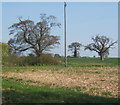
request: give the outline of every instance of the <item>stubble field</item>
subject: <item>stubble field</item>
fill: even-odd
[[[64,65],[48,66],[43,65],[45,66],[14,67],[3,67],[3,75],[2,73],[3,81],[3,103],[117,103],[118,101],[118,59],[114,59],[110,58],[102,62],[99,59],[95,58],[76,58],[78,59],[73,58],[69,58],[68,61],[68,66],[69,67],[65,68]]]

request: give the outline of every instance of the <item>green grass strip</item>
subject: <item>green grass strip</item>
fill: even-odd
[[[6,103],[118,103],[118,99],[116,98],[107,98],[103,97],[95,96],[90,95],[81,93],[79,92],[75,92],[69,89],[59,88],[53,88],[37,86],[27,85],[23,83],[20,83],[20,81],[15,81],[14,79],[4,78],[3,79],[3,102]]]

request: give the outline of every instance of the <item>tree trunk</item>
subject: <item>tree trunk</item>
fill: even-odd
[[[36,56],[39,58],[41,55],[41,53],[38,49],[36,52]]]
[[[100,58],[103,62],[104,58],[104,57],[101,53]]]
[[[74,52],[74,57],[77,57],[77,51],[76,46]]]

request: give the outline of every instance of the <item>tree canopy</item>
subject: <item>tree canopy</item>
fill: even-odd
[[[109,49],[113,47],[116,42],[117,44],[117,41],[115,41],[109,40],[111,39],[105,36],[101,36],[97,35],[98,36],[92,37],[92,39],[93,43],[91,43],[86,46],[85,45],[85,50],[88,50],[97,52],[101,59],[102,60],[104,60],[104,57],[109,55]]]
[[[0,42],[0,48],[2,52],[0,53],[2,53],[2,57],[9,56],[10,55],[9,48],[8,44],[6,43],[4,43]]]
[[[22,20],[22,18],[19,18],[19,22],[17,23],[15,23],[9,27],[10,31],[9,35],[13,35],[15,36],[8,41],[8,45],[9,45],[12,51],[17,52],[21,52],[29,50],[30,51],[34,52],[36,55],[36,56],[40,57],[43,51],[48,51],[55,47],[56,45],[60,44],[59,41],[59,36],[51,35],[50,33],[52,28],[58,26],[59,28],[61,24],[56,22],[56,17],[52,15],[48,16],[45,14],[41,14],[40,17],[40,21],[36,23],[33,21],[29,19],[25,20]]]
[[[82,44],[81,44],[78,42],[75,42],[71,43],[69,46],[68,44],[69,51],[72,51],[74,57],[78,57],[79,55],[79,51]]]

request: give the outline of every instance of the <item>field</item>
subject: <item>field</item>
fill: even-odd
[[[63,63],[63,59],[61,59],[62,64],[60,65],[54,65],[49,66],[43,65],[39,66],[19,67],[4,67],[2,68],[3,88],[3,103],[55,103],[118,103],[118,59],[116,58],[108,58],[104,60],[106,61],[101,61],[97,58],[69,58],[68,61],[68,66],[69,67],[65,68]]]

